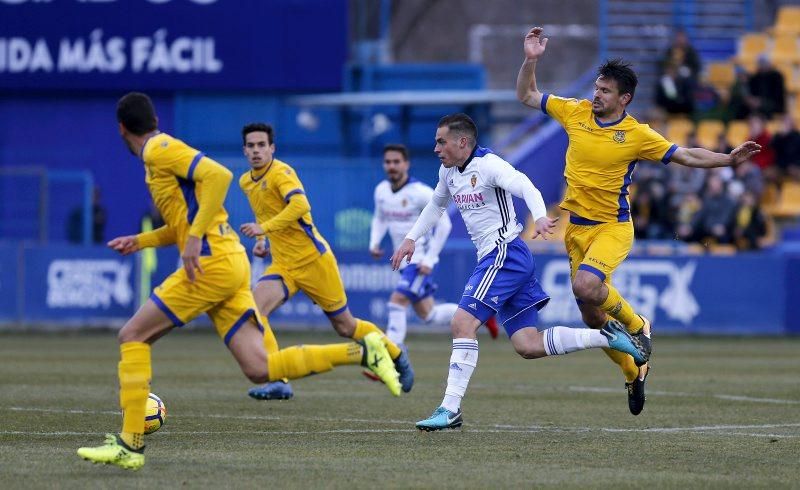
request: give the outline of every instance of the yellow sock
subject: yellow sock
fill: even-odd
[[[263,342],[265,350],[268,355],[273,353],[279,351],[279,346],[276,338],[266,318],[260,317],[264,331]]]
[[[643,328],[644,324],[643,320],[636,314],[630,305],[611,284],[607,283],[608,293],[607,298],[600,308],[625,325],[627,329],[630,333],[637,333]]]
[[[628,383],[632,382],[639,374],[639,369],[630,355],[614,350],[606,348],[602,349],[610,359],[618,365],[619,365]]]
[[[357,341],[359,341],[368,334],[374,332],[378,332],[382,337],[384,343],[391,358],[395,359],[400,356],[401,352],[400,348],[385,335],[375,324],[358,318],[356,318],[356,328],[352,338]]]
[[[328,345],[307,345],[293,346],[268,355],[268,369],[270,381],[276,381],[284,378],[295,379],[314,374],[330,371],[335,365],[360,364],[362,356],[362,347],[355,343],[341,343]]]
[[[150,345],[140,342],[127,342],[120,345],[121,360],[118,366],[118,372],[120,383],[120,405],[123,411],[123,426],[120,436],[127,445],[134,449],[139,449],[144,446],[144,428],[146,405],[150,389],[151,374],[151,364]]]

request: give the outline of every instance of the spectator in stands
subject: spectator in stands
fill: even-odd
[[[761,238],[767,235],[767,220],[760,208],[757,197],[752,193],[748,191],[744,191],[739,198],[735,214],[732,232],[734,243],[740,250],[753,250],[761,248]]]
[[[676,237],[688,242],[693,235],[692,223],[695,217],[702,207],[702,202],[698,194],[694,193],[689,193],[682,196],[682,198],[677,204],[675,214],[675,229]]]
[[[779,132],[772,138],[771,145],[775,152],[775,158],[776,164],[781,175],[796,180],[800,180],[800,131],[796,128],[793,119],[788,113],[783,119],[783,124]]]
[[[723,244],[732,243],[732,226],[736,209],[736,202],[731,200],[725,192],[724,181],[717,174],[709,174],[706,184],[706,191],[702,201],[702,206],[692,219],[690,232],[683,238],[693,241],[705,242],[712,239],[716,243]]]
[[[632,204],[632,208],[635,238],[646,239],[664,239],[672,236],[672,229],[664,185],[655,180],[651,180],[637,186],[637,190]]]
[[[695,85],[702,68],[700,58],[697,52],[691,44],[685,31],[679,29],[675,34],[672,45],[668,48],[661,62],[661,67],[673,64],[678,67],[678,75],[689,80]]]
[[[785,113],[785,102],[786,94],[784,80],[782,73],[775,69],[771,64],[767,57],[762,55],[758,60],[758,70],[750,77],[749,84],[749,91],[752,96],[751,101],[751,109],[763,115],[767,118],[771,118],[776,114],[781,114]]]
[[[753,157],[753,161],[757,166],[761,168],[764,173],[766,178],[769,178],[769,168],[774,167],[775,161],[775,152],[771,144],[772,139],[767,129],[764,118],[761,114],[753,114],[748,118],[749,128],[749,140],[754,141],[761,146],[761,152]]]
[[[667,193],[671,210],[678,210],[681,204],[687,195],[693,194],[698,195],[702,190],[705,180],[706,173],[703,169],[687,167],[682,165],[667,165],[666,168],[669,172],[667,179]],[[693,131],[687,138],[687,146],[692,148],[701,147],[697,141],[696,135]]]
[[[677,65],[673,63],[669,63],[666,67],[656,86],[656,104],[670,114],[691,114],[694,110],[692,83],[689,79],[679,75]]]
[[[735,179],[743,184],[745,192],[749,192],[758,198],[761,196],[764,190],[764,180],[760,168],[751,161],[747,161],[739,165],[735,170]]]
[[[91,242],[95,244],[104,244],[104,234],[107,218],[107,214],[105,208],[100,201],[100,191],[98,187],[94,187],[91,211],[92,215],[91,238]],[[70,243],[83,243],[83,206],[78,206],[70,212],[67,221],[67,238]]]
[[[743,120],[748,118],[751,112],[751,107],[757,104],[750,91],[750,78],[746,71],[743,67],[737,65],[735,68],[735,79],[733,84],[730,88],[727,98],[727,113],[724,120],[728,121],[733,120]]]

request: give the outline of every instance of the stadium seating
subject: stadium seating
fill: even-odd
[[[791,219],[800,217],[800,182],[787,181],[781,187],[777,202],[775,205],[765,207],[766,212],[776,219]]]
[[[679,117],[670,119],[668,123],[667,134],[667,139],[681,146],[685,146],[687,142],[689,134],[694,131],[694,123],[688,118]]]
[[[750,65],[755,66],[758,56],[767,51],[769,41],[769,37],[763,33],[749,33],[742,36],[739,42],[737,57],[737,62],[744,66],[745,65]]]
[[[724,62],[714,62],[709,64],[706,73],[706,81],[716,89],[720,91],[729,89],[735,79],[735,73],[734,64],[731,62],[722,61]]]
[[[738,120],[729,122],[726,131],[726,139],[729,145],[735,147],[746,141],[749,135],[749,129],[748,125],[745,121]]]
[[[781,34],[774,37],[771,49],[769,53],[771,61],[776,64],[785,63],[792,63],[800,61],[800,49],[798,49],[798,35],[794,33],[788,34]]]
[[[786,34],[800,34],[800,6],[791,6],[787,5],[780,8],[777,14],[775,24],[772,31],[775,35]]]
[[[716,148],[720,136],[725,130],[725,126],[723,122],[718,120],[702,120],[697,127],[697,137],[698,141],[702,147],[711,149]]]

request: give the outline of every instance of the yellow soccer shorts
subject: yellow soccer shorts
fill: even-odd
[[[271,264],[265,271],[259,281],[280,280],[284,286],[285,301],[292,297],[298,290],[302,291],[319,306],[327,316],[331,317],[342,313],[347,307],[347,299],[335,256],[329,249],[310,263],[294,268],[288,268],[281,264]]]
[[[610,283],[612,274],[617,267],[623,262],[632,248],[634,232],[632,222],[595,223],[572,216],[565,232],[565,245],[569,259],[571,275],[574,278],[578,270],[584,270],[592,273],[599,277],[603,282]]]
[[[227,346],[232,337],[247,320],[252,318],[263,333],[263,325],[250,286],[250,266],[246,253],[242,252],[218,256],[201,257],[200,262],[203,272],[196,271],[195,283],[189,280],[184,269],[179,269],[166,278],[162,284],[155,288],[150,298],[178,328],[203,313],[208,314],[218,333]]]

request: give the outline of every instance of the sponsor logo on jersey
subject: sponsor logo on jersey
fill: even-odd
[[[472,303],[468,305],[468,306],[474,310],[477,310],[477,303]]]

